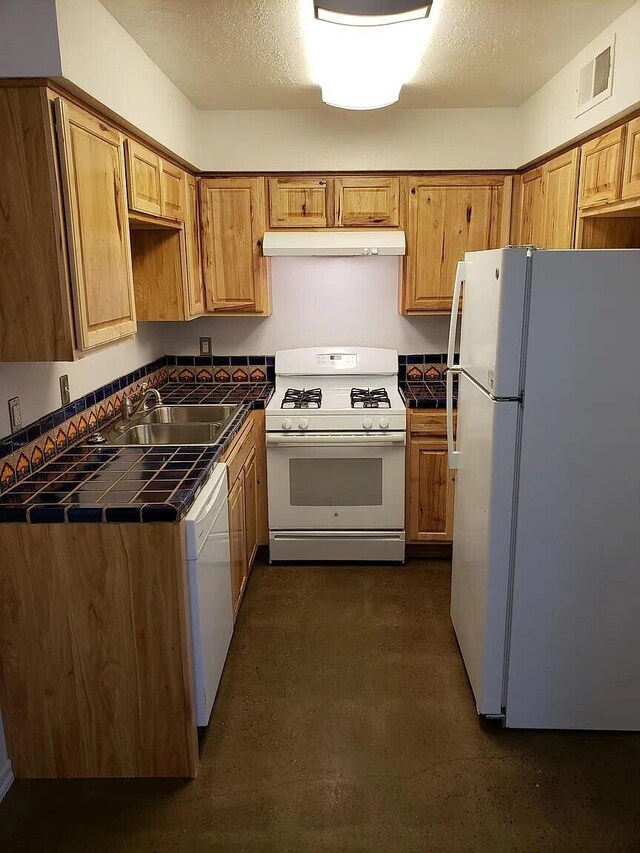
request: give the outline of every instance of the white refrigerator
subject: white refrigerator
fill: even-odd
[[[479,714],[502,719],[507,727],[530,728],[640,730],[640,352],[640,250],[540,250],[511,248],[468,254],[458,268],[448,352],[448,434],[450,466],[456,470],[451,616]],[[459,377],[457,433],[454,439],[451,400],[454,372]],[[455,356],[460,297],[462,301],[459,358]]]

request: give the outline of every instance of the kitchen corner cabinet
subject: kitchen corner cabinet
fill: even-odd
[[[200,217],[198,203],[197,182],[194,176],[187,173],[185,187],[186,192],[185,211],[185,236],[187,260],[187,278],[188,312],[191,317],[201,316],[205,309],[200,244]]]
[[[520,245],[533,245],[548,249],[571,248],[574,244],[577,193],[580,150],[576,148],[557,157],[541,166],[524,173],[519,179],[519,200],[515,207],[516,221],[513,227],[514,238]]]
[[[237,615],[250,571],[257,552],[259,536],[259,489],[258,470],[260,466],[258,455],[261,444],[256,437],[261,421],[259,412],[252,412],[223,458],[228,467],[229,496],[228,501],[232,599],[234,619]]]
[[[408,434],[406,479],[407,487],[406,513],[407,541],[412,543],[429,542],[450,543],[453,537],[454,472],[448,468],[446,429],[446,415],[445,411],[431,412],[409,410],[408,415]]]
[[[262,255],[262,240],[266,226],[265,178],[211,178],[199,180],[199,191],[201,226],[201,245],[206,307],[208,312],[265,316],[271,313],[269,259]]]
[[[511,178],[502,176],[456,176],[450,177],[418,176],[406,178],[408,211],[406,228],[407,252],[404,260],[399,309],[402,314],[441,314],[451,312],[454,280],[457,263],[464,259],[465,252],[492,248],[509,243],[509,222]]]
[[[135,306],[127,207],[124,153],[124,137],[110,125],[59,97],[55,102],[56,118],[60,156],[60,169],[66,215],[68,256],[73,290],[77,341],[80,349],[84,350],[134,334],[136,330]]]

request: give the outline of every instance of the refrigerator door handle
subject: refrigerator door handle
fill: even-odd
[[[450,470],[458,468],[459,451],[455,451],[454,432],[453,401],[453,380],[454,376],[452,371],[448,370],[446,376],[446,412],[447,434],[448,466]]]
[[[459,261],[457,265],[453,296],[452,309],[450,319],[450,324],[447,357],[447,366],[449,370],[459,368],[459,364],[455,364],[455,345],[456,341],[459,310],[462,285],[466,277],[466,261]]]

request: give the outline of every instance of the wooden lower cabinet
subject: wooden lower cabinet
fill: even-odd
[[[198,748],[193,691],[187,565],[182,524],[174,523],[84,524],[62,523],[54,524],[0,524],[0,589],[0,702],[8,751],[17,778],[110,777],[195,777],[198,766]]]
[[[222,459],[228,465],[229,492],[228,505],[230,537],[231,581],[234,618],[238,612],[248,577],[256,555],[260,536],[260,504],[259,493],[262,489],[258,473],[264,463],[260,456],[263,452],[264,444],[257,437],[258,431],[264,428],[264,412],[252,412]]]
[[[449,470],[446,437],[446,413],[417,411],[409,413],[409,437],[407,449],[407,470],[406,474],[407,490],[407,541],[412,543],[429,542],[450,543],[453,538],[454,471]]]

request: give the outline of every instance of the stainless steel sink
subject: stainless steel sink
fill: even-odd
[[[221,423],[138,423],[120,431],[118,435],[109,437],[109,443],[120,445],[192,445],[213,443],[224,427]]]
[[[238,406],[210,405],[162,405],[141,413],[135,420],[148,424],[192,424],[215,423],[222,424],[227,422],[238,410]]]
[[[214,443],[239,408],[237,405],[173,405],[162,405],[137,413],[128,421],[119,420],[104,431],[106,443],[112,445],[197,445]]]

